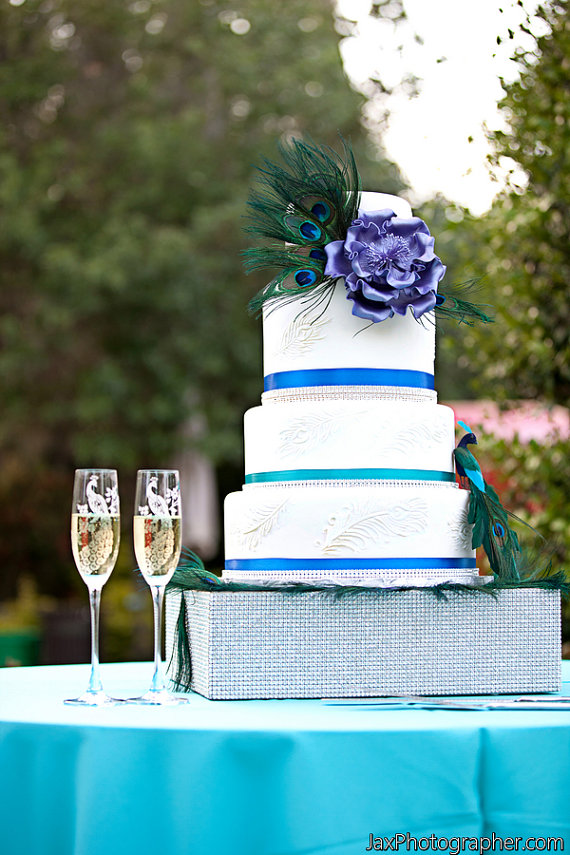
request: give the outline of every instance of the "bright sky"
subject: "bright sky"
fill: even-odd
[[[382,135],[382,141],[391,159],[397,162],[413,191],[416,203],[439,192],[479,214],[489,207],[499,185],[491,180],[486,165],[486,156],[489,151],[483,125],[494,128],[505,126],[496,106],[503,93],[498,78],[513,79],[517,69],[509,58],[517,44],[531,46],[533,41],[519,32],[518,25],[526,16],[514,0],[429,0],[404,0],[408,21],[397,26],[388,21],[369,19],[370,0],[337,0],[338,11],[347,18],[358,21],[358,35],[343,40],[342,51],[347,72],[357,85],[376,75],[388,86],[395,85],[404,75],[412,73],[420,78],[420,93],[415,99],[403,94],[390,95],[381,105],[390,109],[389,125]],[[525,0],[527,11],[535,10],[537,2]],[[508,28],[513,30],[515,39],[509,39]],[[497,36],[503,37],[503,44],[497,46]]]

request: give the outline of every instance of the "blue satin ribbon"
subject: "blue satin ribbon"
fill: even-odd
[[[365,558],[331,559],[276,558],[228,559],[225,563],[225,569],[229,571],[254,571],[263,572],[304,570],[309,571],[322,571],[353,569],[370,569],[374,570],[391,569],[397,570],[414,569],[424,569],[428,570],[443,569],[476,569],[476,558],[435,558]]]
[[[245,475],[245,483],[287,482],[292,481],[332,480],[401,480],[449,482],[455,482],[455,476],[453,472],[413,469],[371,468],[358,468],[356,469],[300,469],[250,473]]]
[[[393,369],[354,368],[327,368],[319,369],[288,371],[274,373],[264,376],[264,391],[271,391],[280,389],[313,386],[352,386],[367,385],[413,387],[417,388],[434,389],[434,375],[420,371]]]

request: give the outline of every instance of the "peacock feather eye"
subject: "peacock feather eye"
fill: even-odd
[[[325,200],[320,200],[312,206],[311,211],[319,221],[325,224],[329,222],[332,218],[332,210],[329,204]]]
[[[307,220],[300,224],[299,231],[302,236],[309,240],[317,240],[320,236],[321,232],[315,224]]]
[[[298,200],[299,207],[307,211],[322,225],[326,226],[336,217],[336,210],[331,201],[319,196],[306,196]]]
[[[302,269],[297,271],[294,275],[294,280],[299,287],[303,288],[308,287],[315,284],[318,278],[316,272],[312,270],[308,269]]]
[[[326,234],[324,230],[318,222],[309,218],[293,214],[289,214],[284,218],[284,222],[287,227],[295,237],[297,242],[301,241],[312,244],[319,243],[324,243],[326,240]]]
[[[309,257],[315,260],[325,262],[327,261],[327,256],[325,251],[321,249],[316,248],[311,250],[309,254]]]
[[[505,529],[499,522],[495,522],[493,525],[493,533],[498,537],[504,537],[505,533]]]
[[[313,261],[310,257],[311,251],[309,247],[300,247],[291,254],[291,264],[288,272],[282,279],[280,285],[280,290],[290,293],[294,293],[302,291],[309,291],[319,284],[323,281],[323,270],[322,263],[318,260]]]

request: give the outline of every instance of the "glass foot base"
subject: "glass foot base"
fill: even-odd
[[[73,699],[66,699],[62,702],[67,705],[88,706],[113,706],[124,702],[120,699],[116,699],[109,696],[103,691],[90,691],[88,690],[78,697]]]
[[[149,705],[177,705],[189,703],[189,697],[174,695],[166,689],[156,690],[151,689],[143,695],[137,698],[126,699],[126,703],[132,704]]]

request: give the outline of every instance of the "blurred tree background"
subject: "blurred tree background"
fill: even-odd
[[[339,131],[353,142],[369,187],[398,192],[403,186],[397,170],[367,138],[360,121],[364,97],[349,86],[339,54],[340,31],[348,32],[351,23],[335,20],[330,0],[219,2],[91,0],[3,0],[0,6],[0,200],[1,211],[0,260],[2,420],[0,426],[0,510],[5,534],[0,544],[0,561],[14,571],[0,574],[0,601],[14,597],[20,576],[34,576],[40,591],[62,598],[85,592],[70,558],[68,529],[73,468],[93,464],[118,468],[124,517],[128,520],[136,468],[166,464],[184,441],[181,430],[189,417],[200,417],[206,429],[193,442],[223,471],[222,484],[241,477],[242,411],[259,400],[261,371],[260,324],[247,316],[246,302],[262,283],[244,279],[239,254],[246,242],[241,227],[253,168],[263,155],[274,157],[276,139],[309,133],[319,142],[337,144]],[[112,584],[105,593],[107,615],[113,590],[123,596],[134,583],[126,577],[134,563],[128,535]]]
[[[438,247],[443,256],[442,243],[448,242],[454,277],[483,276],[483,297],[495,307],[493,328],[477,327],[452,330],[438,345],[443,378],[452,378],[443,394],[463,398],[456,385],[458,376],[470,378],[470,391],[477,397],[497,400],[507,408],[510,403],[526,399],[542,401],[546,406],[570,407],[570,107],[569,88],[570,64],[570,22],[567,0],[541,5],[536,12],[549,31],[535,40],[534,49],[516,51],[519,79],[503,85],[504,97],[500,104],[508,127],[492,134],[491,169],[507,172],[507,184],[485,216],[476,219],[464,211],[450,208],[452,222],[438,234]],[[568,568],[570,549],[570,442],[567,436],[545,447],[534,441],[525,446],[516,436],[511,443],[484,436],[481,448],[485,469],[493,471],[505,504],[533,526],[549,541],[555,566]],[[565,609],[564,636],[570,639],[570,608]]]
[[[68,532],[73,468],[92,464],[117,467],[126,529],[118,568],[104,596],[104,612],[117,640],[108,657],[138,656],[129,619],[150,619],[148,591],[138,592],[128,524],[135,469],[168,463],[184,442],[191,442],[218,467],[221,494],[241,484],[243,411],[259,401],[261,369],[260,324],[247,316],[245,304],[262,282],[242,275],[239,253],[246,243],[241,226],[254,165],[264,156],[274,157],[276,140],[304,134],[336,147],[339,131],[353,143],[366,188],[398,193],[405,185],[395,166],[384,157],[378,133],[366,129],[366,100],[385,90],[379,80],[362,93],[351,87],[342,68],[338,42],[351,32],[351,22],[335,17],[333,0],[242,0],[160,0],[81,0],[3,0],[0,5],[0,158],[0,370],[3,410],[0,425],[0,513],[4,524],[0,560],[13,571],[0,574],[0,602],[14,599],[21,578],[35,578],[39,591],[63,601],[86,593],[70,557]],[[556,2],[540,11],[552,32],[537,40],[535,51],[519,54],[520,81],[505,86],[504,110],[510,129],[494,136],[495,162],[513,164],[512,180],[488,214],[478,220],[441,198],[422,209],[454,280],[486,274],[486,299],[497,307],[497,322],[492,329],[448,328],[439,345],[438,383],[443,399],[480,395],[490,399],[535,398],[568,406],[569,243],[568,88],[569,40],[567,2]],[[558,561],[570,539],[565,507],[570,471],[567,445],[535,449],[485,445],[492,466],[506,473],[507,504],[560,542]],[[403,3],[371,2],[371,15],[405,16]],[[199,417],[206,429],[191,439],[182,431],[190,417]],[[131,603],[131,618],[117,604]]]

